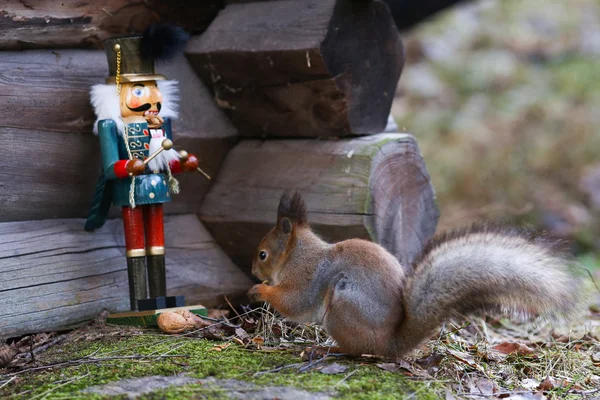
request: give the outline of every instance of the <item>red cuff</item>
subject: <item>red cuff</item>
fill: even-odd
[[[117,178],[125,178],[129,176],[129,174],[126,169],[126,165],[129,160],[120,160],[114,163],[114,173]]]
[[[183,172],[179,159],[174,159],[169,162],[169,166],[172,173],[174,174],[178,174]]]

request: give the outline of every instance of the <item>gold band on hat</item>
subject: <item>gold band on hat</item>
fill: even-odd
[[[159,74],[120,74],[120,83],[137,82],[145,81],[166,80],[166,76]],[[117,83],[117,79],[115,76],[111,76],[106,79],[106,83],[109,84]]]

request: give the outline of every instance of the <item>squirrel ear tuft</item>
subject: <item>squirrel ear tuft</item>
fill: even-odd
[[[282,230],[284,234],[290,234],[292,230],[293,225],[289,218],[288,218],[285,217],[280,220],[280,225]]]
[[[285,190],[281,197],[278,209],[277,220],[278,222],[285,218],[297,225],[305,225],[308,223],[305,203],[298,190]]]

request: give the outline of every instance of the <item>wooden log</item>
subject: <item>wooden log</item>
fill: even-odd
[[[0,14],[0,50],[16,50],[36,48],[101,48],[103,40],[110,37],[129,34],[139,34],[150,24],[160,21],[178,25],[192,33],[203,32],[224,5],[224,0],[173,0],[166,2],[155,0],[104,0],[89,2],[84,2],[73,0],[50,1],[44,0],[9,0],[3,2]]]
[[[298,137],[339,136],[378,133],[384,129],[404,61],[401,41],[387,6],[379,1],[325,0],[290,0],[284,1],[229,4],[217,17],[204,34],[192,38],[185,53],[195,70],[212,90],[219,105],[226,110],[243,136],[277,136]]]
[[[106,58],[103,51],[73,50],[33,50],[20,52],[0,52],[0,108],[4,110],[3,117],[0,121],[0,197],[0,221],[85,217],[94,192],[95,183],[101,167],[98,140],[91,131],[95,117],[89,102],[89,89],[93,84],[103,83],[108,72]],[[201,165],[211,176],[216,174],[226,154],[236,140],[237,132],[224,114],[214,103],[210,95],[182,55],[171,63],[156,69],[171,78],[180,81],[181,93],[180,119],[173,123],[174,140],[176,147],[197,154],[201,160]],[[197,211],[210,183],[199,174],[180,175],[182,192],[166,208],[166,213],[191,213]]]
[[[271,141],[243,140],[228,155],[215,184],[206,196],[200,212],[200,217],[217,241],[236,264],[248,271],[259,241],[275,225],[277,204],[284,189],[299,189],[307,202],[310,223],[327,241],[337,241],[356,237],[378,241],[399,258],[404,265],[410,265],[434,233],[438,217],[434,194],[426,168],[414,138],[407,134],[380,134],[349,140],[328,141],[306,140],[289,140]]]
[[[0,223],[0,297],[0,334],[6,338],[28,333],[61,329],[92,319],[105,307],[112,312],[129,311],[129,297],[122,220],[111,220],[101,229],[93,233],[83,232],[82,227],[83,219],[66,219]],[[233,299],[244,295],[252,283],[230,260],[216,244],[194,214],[166,217],[165,227],[167,278],[168,293],[174,295],[185,295],[187,304],[202,304],[208,307],[223,303],[223,296],[228,295]]]

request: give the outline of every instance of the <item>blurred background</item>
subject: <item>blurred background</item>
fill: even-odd
[[[532,225],[575,240],[573,249],[587,266],[600,265],[600,0],[549,1],[545,0],[485,0],[459,4],[404,33],[407,61],[399,83],[392,113],[401,129],[413,133],[417,138],[435,188],[441,215],[438,231],[485,219]]]

